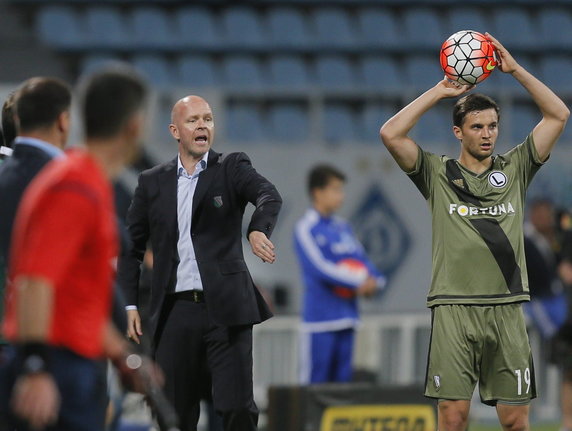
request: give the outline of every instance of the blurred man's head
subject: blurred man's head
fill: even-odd
[[[17,132],[15,120],[15,114],[14,110],[15,106],[15,96],[16,92],[12,92],[7,98],[4,103],[2,107],[2,125],[3,145],[7,147],[12,148],[14,139],[17,135]]]
[[[15,94],[15,107],[14,111],[18,135],[39,138],[59,147],[64,147],[68,137],[70,125],[71,87],[60,79],[47,77],[34,77],[24,82]]]
[[[530,204],[529,211],[529,218],[531,223],[538,232],[544,235],[549,235],[555,232],[556,224],[556,216],[555,209],[551,201],[547,199],[537,199]]]
[[[313,204],[317,211],[324,215],[329,215],[337,211],[343,204],[345,194],[344,189],[344,185],[346,178],[343,173],[333,166],[322,164],[313,167],[308,176],[308,191]]]

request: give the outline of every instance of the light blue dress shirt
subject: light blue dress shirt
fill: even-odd
[[[208,151],[196,166],[192,176],[187,172],[183,166],[179,156],[177,174],[178,178],[177,189],[177,214],[179,235],[177,246],[179,257],[179,262],[177,270],[177,280],[175,288],[175,292],[180,292],[188,290],[203,290],[203,287],[199,271],[195,253],[191,237],[191,228],[193,199],[200,172],[206,169],[207,163]]]
[[[17,136],[14,141],[14,146],[23,144],[31,146],[39,149],[45,152],[52,158],[64,157],[65,155],[64,151],[54,145],[48,143],[39,139],[23,136]]]

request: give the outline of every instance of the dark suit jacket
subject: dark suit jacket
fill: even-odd
[[[52,158],[44,151],[30,145],[22,144],[17,144],[14,149],[13,155],[5,160],[0,166],[0,261],[4,261],[7,265],[11,236],[16,212],[25,190],[32,180],[38,173]]]
[[[200,173],[193,199],[191,230],[193,244],[202,281],[207,309],[214,322],[226,326],[256,324],[272,316],[258,289],[254,285],[244,260],[241,237],[242,218],[246,204],[250,202],[256,207],[248,228],[248,233],[254,230],[261,231],[269,237],[275,225],[282,201],[277,189],[253,168],[249,159],[244,153],[219,154],[211,150],[208,156],[207,168]],[[153,249],[154,261],[149,322],[151,334],[155,333],[166,292],[174,292],[178,262],[177,179],[177,157],[169,162],[157,166],[142,173],[127,216],[127,222],[133,245],[131,252],[119,259],[118,279],[125,292],[127,303],[137,305],[140,267],[149,238]]]

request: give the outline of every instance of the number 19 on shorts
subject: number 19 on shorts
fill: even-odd
[[[522,395],[523,383],[523,376],[524,378],[524,384],[526,384],[526,394],[528,394],[530,390],[531,380],[531,376],[529,368],[526,368],[523,374],[521,369],[514,370],[517,380],[517,389],[518,395]]]

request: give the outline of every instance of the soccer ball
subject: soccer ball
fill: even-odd
[[[440,52],[440,60],[441,66],[446,75],[450,80],[457,81],[464,85],[473,85],[481,82],[490,76],[497,63],[492,43],[481,33],[471,30],[464,30],[455,33],[448,38],[442,45]]]
[[[336,263],[337,265],[357,275],[364,276],[364,277],[368,274],[368,270],[364,263],[356,259],[350,258],[345,258]],[[355,297],[355,292],[353,289],[342,286],[336,286],[333,288],[334,294],[345,299],[349,299]]]

